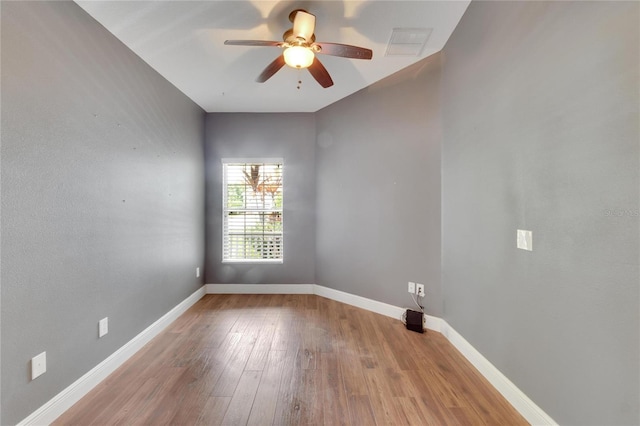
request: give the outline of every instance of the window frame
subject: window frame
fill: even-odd
[[[222,168],[222,245],[221,262],[227,264],[284,264],[284,158],[221,158]],[[281,226],[279,249],[280,258],[225,258],[228,252],[225,246],[229,243],[229,229],[227,220],[231,212],[239,212],[239,211],[262,214],[278,212],[280,218]],[[279,209],[271,208],[241,209],[230,208],[227,204],[228,200],[228,180],[227,165],[231,164],[237,165],[242,163],[246,166],[257,165],[279,165],[281,170],[280,175],[280,185],[281,205]],[[246,233],[238,234],[240,235],[246,235]]]

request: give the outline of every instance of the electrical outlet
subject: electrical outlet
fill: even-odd
[[[198,266],[196,269],[196,277],[199,278],[200,276],[200,269]]]
[[[105,317],[99,321],[99,339],[108,333],[108,317]]]
[[[408,282],[408,292],[414,294],[415,294],[415,283],[413,282]]]
[[[42,352],[41,354],[37,355],[31,359],[31,380],[35,379],[46,372],[46,352]]]
[[[416,283],[416,294],[419,296],[423,297],[425,296],[424,289],[424,285],[419,283]]]

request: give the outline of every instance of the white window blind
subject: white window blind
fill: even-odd
[[[283,159],[261,159],[245,160],[223,159],[223,262],[283,262]]]

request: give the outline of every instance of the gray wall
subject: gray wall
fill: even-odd
[[[315,282],[315,152],[314,148],[315,134],[315,119],[312,113],[288,114],[284,113],[264,114],[226,113],[207,114],[205,133],[206,142],[205,148],[207,183],[206,283],[265,284],[275,283],[290,284],[309,284]],[[284,158],[284,213],[284,264],[251,264],[231,263],[222,264],[222,158],[264,158]]]
[[[472,2],[443,52],[442,92],[443,118],[442,191],[444,319],[560,424],[586,425],[639,424],[639,216],[639,74],[639,4],[635,2]],[[517,228],[533,230],[533,253],[515,249]]]
[[[427,313],[441,316],[440,255],[440,152],[441,136],[439,102],[440,55],[435,55],[322,110],[317,113],[317,237],[316,280],[318,284],[398,306],[414,306],[407,291],[407,281],[425,283]]]
[[[202,112],[72,3],[2,3],[2,213],[1,224],[2,424],[17,423],[202,285],[193,272],[204,260],[205,234],[207,283],[316,283],[395,305],[410,305],[405,282],[412,280],[427,284],[427,313],[443,317],[541,407],[562,424],[638,424],[640,236],[638,94],[638,3],[473,2],[443,52],[314,114],[208,114],[204,130]],[[286,257],[284,265],[221,265],[221,157],[265,157],[285,158],[285,207]],[[46,349],[49,372],[31,383],[28,379],[29,358]],[[533,230],[534,252],[515,250],[515,229]],[[97,320],[110,317],[110,334],[97,341]],[[206,143],[206,180],[203,169],[202,140]]]
[[[203,111],[139,59],[73,2],[2,2],[2,144],[1,151],[2,205],[1,240],[2,262],[2,424],[16,424],[88,371],[200,287],[203,282],[195,277],[195,268],[204,262],[204,210]],[[47,352],[47,373],[33,381],[29,381],[30,358],[43,351]],[[97,322],[105,316],[109,316],[109,335],[97,340]]]

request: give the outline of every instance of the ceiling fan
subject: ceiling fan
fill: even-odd
[[[226,40],[224,45],[263,46],[279,47],[284,49],[283,54],[279,56],[263,70],[256,80],[261,83],[265,82],[286,64],[294,68],[300,69],[307,68],[316,81],[324,88],[332,86],[333,82],[327,70],[314,54],[323,54],[354,59],[365,59],[370,60],[372,56],[372,50],[350,45],[334,43],[316,42],[314,33],[315,27],[315,16],[302,9],[296,9],[289,14],[289,19],[293,24],[293,28],[286,31],[283,35],[283,41],[241,40]]]

